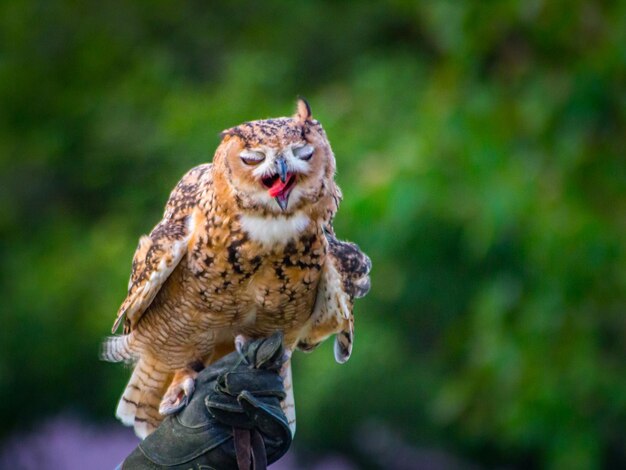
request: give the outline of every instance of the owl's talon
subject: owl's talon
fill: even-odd
[[[249,340],[249,338],[242,334],[240,334],[235,337],[235,347],[239,354],[243,354],[243,349],[245,345]]]
[[[159,413],[162,415],[169,415],[178,412],[188,404],[192,394],[193,394],[195,387],[195,383],[194,378],[188,376],[179,382],[173,382],[168,389],[161,402],[159,408]]]

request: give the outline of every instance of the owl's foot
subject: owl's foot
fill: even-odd
[[[181,371],[176,372],[172,381],[161,401],[159,408],[159,413],[162,415],[169,415],[177,412],[187,405],[195,388],[195,379],[199,373],[186,369]]]

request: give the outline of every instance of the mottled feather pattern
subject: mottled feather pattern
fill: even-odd
[[[311,349],[329,335],[337,334],[335,359],[343,363],[351,354],[354,327],[353,300],[369,290],[369,260],[354,244],[337,241],[332,231],[332,221],[342,195],[334,180],[335,160],[326,136],[319,122],[311,118],[309,106],[299,103],[295,117],[248,122],[225,131],[212,163],[198,166],[185,174],[171,193],[162,219],[148,236],[141,237],[133,260],[128,295],[120,307],[113,331],[124,321],[123,335],[111,338],[103,345],[103,358],[112,361],[138,361],[118,408],[118,417],[141,437],[148,435],[162,419],[159,409],[165,413],[174,412],[183,405],[198,364],[208,365],[233,349],[236,334],[251,338],[269,335],[277,330],[284,331],[286,349]],[[268,188],[278,182],[278,159],[282,159],[285,197],[282,206],[268,196]],[[255,174],[251,163],[239,157],[251,153],[263,156],[269,168],[277,168],[275,175]],[[290,386],[285,404],[293,430],[295,426],[295,411],[291,386],[291,365],[288,361],[282,373]],[[315,150],[304,160],[296,160],[297,149],[306,145]]]
[[[340,273],[344,286],[344,290],[349,294],[352,299],[364,297],[370,291],[370,280],[371,260],[355,243],[337,240],[332,234],[326,233],[329,245],[329,255],[335,260],[335,264]]]

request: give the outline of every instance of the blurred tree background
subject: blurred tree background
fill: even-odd
[[[345,198],[335,224],[339,235],[357,242],[374,260],[371,295],[357,303],[356,350],[348,365],[335,365],[330,346],[296,358],[295,381],[299,420],[295,449],[305,458],[337,451],[368,467],[394,468],[399,448],[434,449],[483,468],[626,468],[626,215],[626,4],[622,1],[387,1],[215,2],[23,0],[0,3],[0,311],[0,438],[68,408],[96,420],[110,420],[129,372],[122,367],[98,362],[99,343],[108,333],[125,288],[137,239],[158,221],[169,191],[188,168],[211,159],[221,130],[246,120],[292,114],[296,94],[306,95],[333,144]]]

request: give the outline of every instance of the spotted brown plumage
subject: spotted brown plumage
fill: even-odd
[[[350,356],[353,338],[353,301],[369,290],[369,259],[352,243],[337,241],[331,223],[342,195],[334,181],[335,159],[323,129],[311,116],[308,104],[300,100],[295,117],[248,122],[224,131],[212,163],[198,166],[187,173],[172,191],[162,219],[148,236],[141,237],[133,261],[128,293],[118,312],[113,331],[123,324],[123,335],[110,337],[104,344],[103,355],[106,360],[135,362],[134,371],[118,406],[117,415],[126,425],[133,425],[139,437],[145,437],[156,427],[164,415],[180,410],[193,391],[194,379],[200,369],[233,349],[235,335],[251,338],[267,336],[278,330],[284,332],[286,349],[310,350],[332,334],[336,334],[335,357],[342,363]],[[292,426],[295,421],[292,396],[285,406]],[[291,391],[290,366],[289,361],[284,371],[287,391]]]

